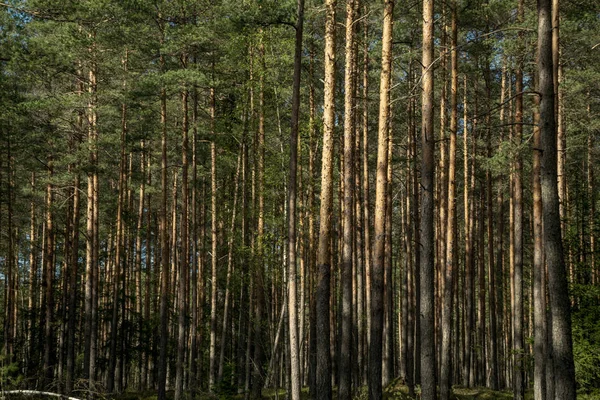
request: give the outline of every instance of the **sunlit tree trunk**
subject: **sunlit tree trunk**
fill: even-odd
[[[346,0],[346,21],[345,66],[344,103],[343,170],[343,206],[341,280],[341,299],[342,303],[341,316],[341,337],[339,361],[339,382],[338,399],[351,399],[352,379],[352,291],[353,260],[354,248],[353,244],[354,218],[353,208],[354,186],[353,154],[354,140],[354,100],[355,90],[354,83],[355,65],[355,47],[354,43],[355,29],[355,0]]]
[[[423,251],[420,267],[420,314],[421,324],[420,329],[421,345],[420,360],[421,368],[420,372],[421,378],[422,400],[432,400],[436,398],[436,367],[434,311],[434,216],[434,192],[435,160],[434,156],[435,138],[433,130],[434,114],[433,109],[434,98],[433,53],[434,31],[434,0],[423,0],[423,40],[422,63],[422,137],[421,208],[420,241]]]
[[[320,226],[318,243],[317,260],[318,275],[317,280],[316,317],[317,356],[316,375],[316,400],[328,400],[332,398],[331,377],[330,334],[329,320],[330,316],[331,252],[331,222],[333,203],[333,152],[334,144],[333,139],[335,107],[335,30],[336,0],[326,0],[325,44],[324,65],[325,63],[324,85],[323,137],[322,156]]]
[[[289,358],[291,369],[290,383],[292,400],[299,400],[301,384],[300,362],[298,328],[298,313],[296,281],[296,214],[297,180],[298,134],[299,123],[302,46],[304,15],[304,0],[298,0],[297,7],[297,17],[294,60],[294,76],[292,100],[292,107],[290,137],[290,155],[287,210],[288,218],[288,305],[289,339],[290,349]],[[304,304],[300,302],[301,312],[301,318],[303,319]],[[302,295],[305,289],[302,284]]]
[[[450,103],[451,107],[450,128],[449,158],[448,163],[448,190],[447,199],[448,209],[446,229],[446,235],[443,302],[442,309],[442,328],[440,392],[440,399],[445,400],[449,399],[452,385],[451,332],[453,303],[454,269],[456,264],[455,245],[456,221],[456,149],[458,122],[458,85],[457,14],[457,1],[453,0],[451,7],[451,74]]]
[[[373,261],[371,281],[371,319],[369,359],[369,398],[373,400],[382,398],[382,365],[384,310],[384,289],[385,241],[386,200],[388,196],[387,183],[388,166],[389,116],[390,87],[392,60],[392,37],[394,0],[385,0],[384,5],[382,44],[382,61],[381,68],[378,134],[377,171],[375,211]]]

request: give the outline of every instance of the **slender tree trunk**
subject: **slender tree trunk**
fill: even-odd
[[[15,351],[14,347],[15,343],[17,324],[17,292],[18,270],[16,260],[15,247],[14,204],[14,158],[11,151],[11,138],[8,134],[7,141],[7,162],[8,188],[6,196],[7,198],[7,230],[8,242],[6,260],[6,264],[5,288],[6,292],[5,297],[4,344],[4,354],[7,358],[7,362],[10,363],[14,362]]]
[[[43,298],[44,306],[44,348],[43,365],[45,386],[49,385],[52,381],[54,376],[55,356],[54,329],[54,290],[55,264],[55,248],[54,215],[53,211],[54,203],[54,188],[51,180],[54,173],[54,162],[53,157],[49,154],[47,164],[49,182],[48,180],[46,191],[46,209],[44,250],[43,263],[43,288],[44,294]]]
[[[161,142],[161,199],[160,222],[159,230],[161,251],[160,252],[161,267],[160,292],[160,327],[159,329],[160,335],[158,369],[158,400],[166,400],[167,364],[168,321],[169,269],[169,256],[170,252],[167,227],[168,225],[167,202],[167,187],[168,183],[167,170],[167,117],[166,90],[162,87],[160,96],[161,104],[160,108],[162,137]],[[164,65],[164,59],[161,55],[161,64]]]
[[[191,278],[192,288],[191,309],[192,309],[190,354],[189,358],[190,362],[189,382],[188,386],[190,390],[192,399],[195,399],[197,388],[198,358],[198,327],[200,323],[199,314],[199,290],[203,292],[203,287],[198,278],[199,261],[198,246],[198,207],[197,203],[198,183],[197,158],[198,116],[198,94],[195,86],[192,92],[192,163],[192,189],[191,194],[192,246],[191,250],[192,258],[192,274]]]
[[[596,195],[595,186],[594,163],[594,137],[593,130],[588,131],[587,144],[587,184],[589,208],[589,227],[590,259],[590,281],[592,285],[598,285],[598,272],[596,266]],[[593,120],[590,101],[588,99],[587,112],[590,122]],[[588,98],[589,96],[589,88],[588,90]]]
[[[309,69],[309,136],[309,191],[308,195],[309,207],[309,220],[308,237],[309,255],[310,291],[309,322],[310,320],[309,345],[309,392],[312,397],[316,397],[317,385],[317,355],[316,302],[315,289],[317,274],[315,244],[315,216],[316,212],[315,199],[315,186],[316,132],[315,121],[316,107],[315,102],[314,51],[311,46]]]
[[[505,352],[506,348],[504,340],[504,331],[506,328],[504,324],[504,278],[505,274],[504,269],[504,232],[505,223],[504,212],[505,208],[504,203],[504,186],[499,184],[497,198],[497,217],[498,225],[496,239],[496,285],[498,318],[500,322],[497,335],[500,338],[498,342],[499,349],[498,354],[499,365],[498,368],[500,389],[506,387],[505,360]],[[506,61],[503,57],[502,66],[501,91],[500,102],[501,106],[499,119],[501,127],[500,142],[503,143],[505,138],[505,130],[504,126],[506,110],[505,100],[506,84]],[[504,182],[506,175],[502,173],[499,177],[499,182]]]
[[[540,138],[542,151],[541,160],[541,183],[543,214],[544,247],[548,269],[548,285],[552,318],[552,349],[555,379],[555,399],[571,400],[576,398],[571,325],[571,313],[566,272],[561,235],[557,175],[556,152],[555,94],[553,78],[551,4],[551,0],[538,0],[538,62],[540,105]]]
[[[522,180],[523,168],[521,154],[516,154],[513,188],[514,210],[514,269],[513,284],[514,298],[513,321],[513,391],[515,400],[523,400],[525,388],[523,359],[524,355],[523,330],[523,265],[523,206],[522,202],[523,192]],[[515,145],[520,146],[522,141],[523,131],[523,83],[522,58],[517,61],[516,80]],[[519,0],[518,7],[518,20],[522,22],[524,17],[524,0]],[[523,37],[521,32],[518,37]]]
[[[264,321],[266,316],[265,307],[264,260],[264,225],[265,221],[264,212],[264,189],[265,179],[264,175],[265,167],[265,134],[264,97],[265,93],[264,84],[264,76],[266,71],[264,59],[264,44],[261,39],[259,50],[262,68],[259,81],[259,115],[257,153],[258,158],[257,163],[257,187],[258,209],[256,241],[256,258],[254,276],[255,304],[254,327],[254,350],[253,373],[252,396],[255,400],[261,397],[264,378],[263,364],[265,356],[264,340],[266,339],[263,327]]]
[[[122,282],[121,275],[125,264],[123,255],[124,251],[124,235],[123,218],[125,203],[125,168],[126,161],[125,146],[127,134],[127,107],[124,102],[121,106],[121,120],[120,153],[118,191],[116,221],[114,271],[111,292],[112,290],[112,304],[110,330],[109,367],[106,384],[106,388],[109,393],[115,392],[115,378],[117,363],[117,341],[119,337],[119,328],[118,323],[119,319],[120,291],[120,286]],[[122,62],[126,68],[127,52]]]
[[[370,206],[370,197],[371,195],[369,187],[370,183],[369,174],[369,145],[368,141],[369,135],[368,119],[369,93],[369,50],[368,22],[365,17],[363,20],[363,100],[362,104],[363,112],[362,126],[363,132],[362,161],[363,159],[363,195],[364,211],[363,215],[364,237],[365,283],[366,311],[366,344],[363,355],[364,359],[368,359],[368,350],[370,346],[371,316],[371,278],[372,252]],[[366,381],[367,371],[366,362],[362,370],[363,377],[363,382]],[[363,5],[363,14],[367,16],[368,10],[368,4]]]
[[[90,97],[88,103],[88,135],[89,169],[87,177],[87,204],[86,227],[86,276],[85,299],[85,335],[84,374],[88,379],[88,389],[92,394],[95,389],[96,357],[97,324],[98,284],[98,234],[97,230],[98,224],[97,218],[98,212],[97,196],[98,190],[97,184],[98,180],[97,166],[98,154],[97,144],[98,138],[96,127],[96,68],[93,62],[89,72],[88,85],[88,90]],[[89,51],[93,53],[94,49],[92,46]]]
[[[320,223],[317,256],[317,266],[318,270],[317,283],[316,314],[317,359],[316,372],[316,400],[328,400],[332,398],[331,377],[330,332],[329,320],[330,316],[331,252],[331,219],[333,204],[333,156],[334,144],[333,140],[335,108],[335,30],[336,0],[326,0],[325,44],[324,65],[325,63],[324,83],[323,140],[322,157]]]
[[[211,143],[211,236],[211,293],[210,336],[209,359],[209,389],[213,391],[216,381],[216,347],[217,325],[217,263],[218,259],[217,226],[217,194],[216,171],[216,141],[215,120],[216,104],[214,88],[210,88],[210,120],[212,140]]]
[[[144,221],[144,211],[146,208],[145,198],[146,168],[146,154],[145,141],[142,139],[140,143],[141,152],[140,157],[140,169],[141,179],[139,189],[139,197],[137,218],[136,225],[135,248],[134,253],[135,253],[134,268],[136,272],[135,305],[137,317],[139,322],[139,327],[137,345],[139,346],[143,343],[145,343],[144,338],[145,331],[143,325],[145,321],[143,313],[142,280],[142,233]],[[147,355],[144,351],[140,351],[139,358],[139,373],[140,373],[138,390],[144,390],[146,385],[144,364]],[[151,258],[149,250],[150,248],[150,243],[146,241],[146,259]]]
[[[67,394],[71,393],[73,389],[73,384],[75,377],[75,364],[76,324],[77,316],[76,312],[78,297],[78,285],[79,241],[80,207],[80,175],[76,173],[74,184],[72,204],[73,223],[71,232],[66,232],[70,237],[72,248],[70,253],[69,284],[68,306],[67,339],[67,361],[66,382],[65,389]],[[78,142],[75,146],[79,147]]]
[[[533,176],[533,234],[534,242],[533,257],[534,323],[534,390],[535,400],[546,400],[546,359],[547,341],[546,320],[546,315],[545,270],[543,250],[543,234],[542,211],[541,185],[540,176],[541,149],[539,124],[540,120],[538,110],[534,111],[533,166],[532,174]],[[536,99],[536,106],[539,106],[539,100]]]
[[[496,264],[494,248],[494,237],[493,180],[492,171],[488,170],[486,173],[486,200],[487,216],[488,276],[489,331],[487,344],[488,352],[489,383],[492,390],[498,391],[499,386],[498,361],[497,309],[496,308]],[[486,155],[488,159],[492,159],[491,117],[492,111],[491,112],[492,102],[491,95],[492,75],[490,66],[490,62],[486,60],[485,74],[486,84],[486,97],[488,108],[486,118]]]
[[[465,301],[465,353],[463,369],[463,384],[471,387],[474,383],[472,378],[473,374],[472,364],[473,348],[473,259],[473,246],[472,241],[473,221],[474,217],[472,212],[473,202],[471,198],[470,184],[469,180],[475,171],[469,171],[469,133],[467,118],[468,114],[467,91],[467,78],[465,74],[464,79],[463,114],[463,151],[464,161],[463,165],[464,175],[463,193],[464,209],[465,262],[465,287],[464,291]],[[475,154],[471,154],[472,159]]]
[[[235,184],[233,199],[231,222],[229,232],[228,245],[227,268],[225,291],[225,296],[223,310],[223,320],[220,343],[221,343],[217,376],[216,382],[222,382],[225,362],[225,350],[227,346],[226,339],[226,335],[228,331],[231,297],[231,278],[234,272],[233,269],[233,251],[235,232],[235,225],[237,210],[237,205],[239,186],[239,181],[242,158],[242,148],[240,145],[240,152],[238,156],[236,171],[234,179]]]
[[[453,0],[451,7],[451,85],[450,100],[451,108],[448,171],[448,190],[447,199],[448,209],[446,229],[446,235],[443,303],[442,308],[442,342],[440,388],[440,399],[445,400],[449,399],[453,379],[451,375],[452,365],[451,331],[452,321],[454,278],[454,269],[456,264],[455,245],[456,219],[456,149],[458,122],[458,66],[457,33],[457,1]]]
[[[302,57],[302,46],[304,15],[304,0],[297,0],[297,17],[294,62],[294,76],[292,100],[292,107],[290,137],[290,153],[287,214],[288,218],[288,308],[289,333],[291,375],[290,380],[292,400],[299,400],[301,384],[300,375],[300,360],[298,338],[298,317],[296,280],[296,221],[297,179],[298,137],[300,102],[301,65]],[[303,314],[304,304],[301,302],[301,319]]]
[[[392,257],[393,253],[392,236],[393,198],[392,185],[393,187],[393,170],[392,166],[393,150],[393,136],[392,123],[394,119],[392,107],[388,105],[388,150],[387,183],[386,207],[384,257],[384,315],[383,338],[382,382],[383,387],[387,387],[393,378],[394,370],[394,308],[394,283],[392,278],[393,272],[393,262]],[[392,84],[390,77],[390,87]]]
[[[433,128],[434,116],[433,107],[434,99],[433,53],[434,31],[434,0],[423,0],[423,26],[422,79],[423,88],[422,99],[422,138],[421,207],[420,242],[423,249],[423,255],[420,265],[420,317],[421,321],[420,332],[421,342],[420,365],[422,400],[432,400],[436,398],[436,374],[434,296],[434,209],[434,189],[435,163],[434,159],[435,139]]]
[[[354,24],[355,16],[355,0],[346,0],[346,25],[344,104],[343,169],[343,221],[341,273],[341,299],[342,303],[341,314],[341,340],[339,360],[339,382],[338,399],[352,399],[352,378],[352,301],[353,245],[354,217],[353,212],[354,182],[353,160],[354,134],[354,101],[355,47],[354,42],[355,28]]]
[[[29,280],[30,289],[28,302],[29,320],[28,325],[27,342],[28,356],[30,360],[27,366],[29,371],[34,372],[37,368],[34,360],[37,360],[39,347],[36,342],[36,332],[38,328],[36,325],[37,319],[39,290],[38,289],[38,251],[37,247],[38,243],[38,230],[36,214],[37,214],[36,203],[33,198],[30,203],[30,234],[29,241],[30,245],[29,264],[30,271]],[[34,170],[31,174],[30,188],[32,193],[36,193],[36,174]]]
[[[177,293],[178,297],[178,339],[176,368],[175,399],[180,400],[183,394],[184,372],[185,355],[187,344],[186,326],[188,295],[187,297],[187,287],[189,268],[189,199],[188,176],[189,164],[188,159],[189,145],[188,134],[189,130],[188,107],[188,100],[189,92],[186,86],[182,91],[182,186],[181,209],[181,254],[179,266],[179,289]],[[181,59],[184,69],[187,62],[187,56],[184,54]]]
[[[394,0],[385,0],[384,5],[382,44],[382,62],[380,84],[380,93],[378,133],[377,172],[375,209],[373,265],[371,280],[371,331],[371,336],[369,354],[369,398],[373,400],[382,398],[382,369],[384,298],[383,300],[384,288],[385,242],[386,199],[388,195],[387,185],[388,153],[390,87],[392,60],[392,37]]]

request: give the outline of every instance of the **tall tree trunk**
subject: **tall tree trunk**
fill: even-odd
[[[294,61],[294,73],[290,135],[290,153],[287,212],[288,218],[288,309],[290,356],[291,374],[290,380],[292,400],[299,400],[301,384],[300,375],[300,361],[298,337],[298,318],[296,278],[296,215],[297,181],[298,137],[299,123],[302,46],[304,15],[304,0],[297,0],[297,16]],[[301,302],[301,319],[303,316],[304,304]]]
[[[29,320],[28,324],[27,343],[29,362],[26,370],[34,372],[37,368],[37,363],[33,361],[38,359],[39,349],[36,338],[36,332],[38,328],[37,324],[38,302],[39,295],[38,284],[38,230],[36,214],[37,214],[36,203],[33,197],[30,203],[30,231],[29,244],[30,242],[29,265],[30,270],[29,279],[30,290],[28,302]],[[30,188],[32,193],[36,193],[36,174],[34,170],[31,174]]]
[[[4,354],[8,363],[14,362],[15,343],[17,324],[17,295],[18,268],[16,261],[15,246],[14,203],[14,193],[15,189],[14,184],[14,158],[11,151],[11,137],[10,133],[7,138],[7,173],[8,177],[7,204],[7,230],[8,242],[6,260],[6,265],[5,288],[6,292],[5,296],[4,345]]]
[[[138,339],[136,344],[139,346],[143,343],[145,343],[144,338],[145,333],[144,326],[145,319],[143,314],[142,279],[142,233],[144,221],[144,211],[146,208],[145,198],[146,168],[146,151],[144,138],[140,143],[140,169],[141,179],[139,189],[139,197],[137,218],[136,225],[134,270],[136,271],[135,306],[136,312],[139,323]],[[140,375],[139,380],[138,390],[145,389],[146,380],[144,367],[145,361],[147,355],[145,351],[140,351],[139,356],[139,371]],[[146,241],[146,259],[151,258],[150,253],[150,243]]]
[[[311,46],[309,65],[309,136],[309,191],[308,195],[309,209],[308,232],[310,287],[310,294],[309,319],[310,323],[309,342],[309,392],[311,396],[315,397],[317,389],[317,378],[316,374],[317,366],[317,349],[316,309],[315,288],[317,275],[316,264],[315,239],[315,216],[316,212],[315,199],[315,193],[316,129],[315,123],[316,105],[315,103],[314,50]]]
[[[70,252],[69,284],[68,305],[67,340],[66,380],[65,386],[65,390],[67,394],[71,393],[73,389],[73,384],[75,377],[75,364],[76,326],[77,316],[76,312],[78,297],[78,285],[79,239],[80,210],[81,206],[80,195],[80,176],[77,172],[74,181],[72,199],[72,231],[67,233],[70,237],[72,248]],[[79,148],[79,142],[75,146]]]
[[[55,248],[54,215],[53,211],[54,203],[54,188],[52,181],[54,170],[54,162],[53,157],[49,154],[47,163],[48,173],[48,181],[46,191],[46,208],[44,250],[43,261],[43,283],[44,325],[44,342],[43,363],[44,379],[45,387],[52,383],[54,375],[55,353],[54,332],[54,325],[53,321],[54,313],[54,290],[55,264]]]
[[[374,233],[373,264],[371,282],[371,319],[369,359],[369,398],[373,400],[382,398],[382,372],[383,326],[385,246],[386,199],[388,195],[387,185],[388,159],[390,85],[392,61],[392,44],[393,16],[394,0],[384,0],[384,7],[382,43],[382,64],[381,69],[378,132],[377,172]]]
[[[218,259],[217,226],[217,194],[216,171],[216,143],[215,118],[216,108],[215,89],[210,87],[210,126],[212,138],[211,143],[211,240],[211,293],[210,336],[209,359],[209,389],[213,391],[216,381],[216,347],[217,325],[217,263]]]
[[[123,254],[124,252],[124,229],[123,224],[125,201],[126,157],[125,150],[125,146],[127,134],[127,107],[124,102],[121,106],[121,120],[120,153],[118,191],[116,219],[114,271],[111,291],[112,297],[112,304],[110,330],[109,367],[107,375],[106,388],[109,393],[115,392],[115,378],[117,362],[117,341],[119,337],[119,328],[118,323],[119,319],[120,291],[120,286],[122,282],[122,273],[125,263]],[[123,61],[125,72],[126,70],[127,52]]]
[[[524,358],[523,329],[523,264],[522,260],[523,254],[523,206],[522,202],[523,192],[522,180],[523,168],[521,154],[516,154],[513,188],[514,214],[514,271],[513,284],[514,298],[513,321],[513,391],[515,400],[523,400],[525,387],[523,356]],[[520,57],[517,63],[516,78],[515,143],[516,147],[521,145],[523,133],[523,61]],[[518,19],[521,23],[524,18],[524,0],[518,0]],[[518,37],[523,37],[521,32]]]
[[[329,323],[330,315],[331,253],[331,220],[333,204],[333,157],[334,143],[333,139],[335,119],[335,58],[336,0],[326,0],[325,44],[324,65],[325,63],[324,83],[323,140],[322,157],[320,223],[317,256],[317,266],[318,270],[317,283],[316,314],[317,359],[316,372],[316,400],[328,400],[332,398],[331,378],[330,329]]]
[[[541,182],[543,214],[544,247],[548,269],[548,285],[552,318],[552,350],[555,378],[555,399],[571,400],[576,398],[571,325],[571,313],[566,272],[561,235],[556,159],[557,155],[556,146],[555,94],[553,78],[551,4],[551,0],[538,0],[538,62],[540,105],[540,138],[542,151],[541,160]]]
[[[371,307],[371,278],[372,252],[370,206],[370,191],[369,186],[370,182],[369,167],[369,129],[368,125],[369,119],[369,50],[368,20],[364,17],[363,22],[363,100],[362,105],[363,117],[362,121],[363,137],[362,155],[363,167],[363,200],[364,206],[363,221],[364,231],[365,289],[365,294],[366,300],[365,305],[367,310],[366,315],[366,344],[363,354],[364,359],[368,359],[368,349],[370,345],[371,315],[370,311]],[[364,382],[367,376],[367,367],[365,362],[362,373]],[[363,10],[364,15],[368,15],[368,5],[364,3]]]
[[[504,278],[505,274],[504,267],[504,239],[505,223],[504,212],[505,208],[504,201],[504,187],[499,184],[497,198],[497,217],[498,225],[496,239],[496,282],[497,302],[498,318],[500,322],[497,335],[500,338],[498,342],[499,349],[498,353],[499,367],[498,365],[499,381],[500,388],[504,388],[507,384],[506,382],[505,365],[506,365],[505,358],[506,347],[503,339],[505,330],[504,321]],[[505,138],[505,130],[504,126],[506,111],[505,99],[506,87],[506,59],[503,57],[502,66],[501,91],[500,102],[501,106],[499,118],[501,127],[500,142],[503,143]],[[502,173],[499,178],[500,182],[504,182],[506,175]]]
[[[540,123],[539,110],[534,110],[533,167],[532,173],[533,183],[533,234],[534,240],[533,257],[534,325],[534,392],[535,400],[546,400],[546,356],[547,344],[546,315],[545,270],[543,250],[542,200],[541,195],[540,167],[541,157],[539,121]],[[536,99],[536,106],[539,106],[539,99]]]
[[[474,369],[472,368],[473,356],[473,332],[474,326],[473,297],[474,271],[473,231],[474,220],[471,184],[474,175],[474,171],[469,169],[469,144],[468,125],[467,118],[468,114],[467,91],[467,78],[465,74],[464,79],[463,114],[463,154],[464,158],[463,162],[464,178],[463,192],[464,210],[465,264],[465,287],[464,291],[465,301],[465,353],[463,371],[464,386],[474,386]],[[471,153],[472,160],[476,156]]]
[[[388,146],[387,184],[386,206],[384,257],[384,310],[383,317],[384,319],[383,332],[382,387],[387,387],[393,378],[394,368],[394,360],[393,356],[394,352],[394,309],[394,287],[392,277],[393,262],[392,257],[393,253],[392,236],[393,198],[392,185],[393,187],[393,170],[392,166],[393,150],[393,131],[392,127],[393,115],[392,105],[388,105]],[[390,87],[392,82],[390,77]]]
[[[198,95],[196,87],[193,87],[192,96],[192,156],[192,169],[191,214],[192,225],[191,229],[192,241],[192,246],[191,250],[192,258],[192,264],[191,311],[192,315],[191,322],[191,332],[189,378],[188,386],[191,393],[192,399],[195,399],[197,388],[198,356],[198,333],[200,321],[199,316],[199,291],[203,291],[203,287],[198,278],[199,261],[198,246],[198,207],[197,203],[198,183],[197,158],[197,143],[198,131],[197,127],[198,119]],[[194,56],[194,64],[196,61]]]
[[[422,62],[423,89],[422,98],[422,128],[421,201],[420,242],[423,250],[420,266],[420,314],[421,324],[420,328],[421,346],[420,360],[421,368],[420,373],[421,377],[422,399],[427,400],[432,400],[436,398],[436,374],[434,296],[434,191],[435,163],[434,159],[435,139],[433,127],[434,117],[434,98],[433,53],[434,31],[434,0],[423,0],[423,39]]]
[[[188,160],[189,144],[188,136],[189,130],[188,107],[188,100],[189,92],[187,87],[184,87],[181,94],[182,106],[182,182],[181,213],[181,254],[179,266],[179,289],[177,293],[178,297],[178,339],[176,369],[175,396],[175,400],[180,400],[183,394],[184,372],[185,355],[187,344],[186,326],[188,295],[187,294],[187,287],[189,268],[189,199],[188,176],[189,164]],[[184,69],[188,60],[185,54],[180,57]]]
[[[233,273],[233,252],[235,232],[235,225],[237,210],[237,206],[239,186],[239,181],[241,166],[243,149],[241,145],[238,157],[234,181],[235,186],[234,190],[232,210],[231,221],[229,231],[228,245],[227,268],[224,303],[223,308],[223,328],[221,331],[221,344],[218,363],[217,382],[222,382],[224,370],[226,342],[226,335],[228,331],[229,317],[231,305],[231,286],[230,284]]]
[[[492,170],[486,171],[486,197],[487,219],[488,273],[489,330],[488,341],[488,356],[490,375],[489,373],[490,387],[496,392],[499,388],[498,359],[497,320],[496,295],[496,276],[497,260],[495,260],[494,243],[494,238],[493,181]],[[492,102],[491,95],[492,75],[490,66],[490,62],[486,60],[485,74],[486,84],[486,97],[488,109],[486,119],[486,155],[488,159],[492,159],[491,124],[491,112]]]
[[[167,364],[168,327],[169,277],[169,262],[170,254],[168,234],[167,193],[168,178],[167,173],[167,115],[166,90],[162,87],[160,96],[161,108],[160,107],[161,125],[161,198],[160,223],[159,231],[160,239],[160,268],[160,313],[159,317],[160,321],[160,335],[158,369],[158,400],[166,400]],[[161,65],[164,65],[164,59],[161,55]]]
[[[98,206],[97,202],[98,190],[97,184],[98,180],[97,164],[98,160],[98,133],[96,127],[97,118],[96,111],[96,67],[94,61],[89,71],[88,86],[89,97],[88,104],[88,131],[89,171],[87,177],[87,204],[86,227],[86,276],[85,299],[85,335],[84,374],[88,379],[88,389],[92,394],[95,390],[94,382],[96,370],[97,330],[98,280]],[[94,46],[89,48],[93,55]]]
[[[451,375],[452,367],[451,329],[452,321],[454,278],[454,270],[456,263],[455,247],[456,217],[456,149],[458,122],[458,65],[457,32],[457,1],[453,0],[451,7],[451,87],[450,99],[451,107],[448,171],[448,190],[447,199],[448,209],[446,229],[446,235],[443,303],[442,308],[442,340],[440,388],[440,399],[445,400],[449,399],[453,379]]]
[[[260,57],[260,61],[262,65],[259,81],[259,110],[257,156],[257,191],[258,209],[256,237],[256,249],[255,253],[256,257],[254,275],[255,304],[254,327],[254,350],[252,396],[255,400],[261,397],[264,378],[264,368],[263,364],[265,356],[265,351],[264,342],[266,336],[263,327],[266,314],[265,308],[264,265],[264,225],[265,221],[264,210],[265,158],[265,117],[264,113],[265,105],[264,94],[265,96],[264,77],[266,72],[265,63],[265,52],[263,39],[261,36],[261,41],[259,47]]]
[[[339,360],[339,381],[338,400],[351,399],[352,395],[352,335],[352,286],[353,264],[353,244],[354,218],[353,208],[354,186],[353,156],[354,138],[354,126],[355,64],[355,47],[354,43],[355,27],[354,23],[356,6],[355,5],[356,0],[346,0],[346,16],[345,71],[344,98],[344,126],[343,149],[343,206],[341,278],[341,340]]]

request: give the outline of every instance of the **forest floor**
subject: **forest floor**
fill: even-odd
[[[453,388],[451,400],[508,400],[513,398],[511,391],[495,391],[485,388],[466,388],[457,386]],[[384,390],[384,400],[415,400],[408,395],[408,387],[397,383],[393,383]],[[150,391],[143,392],[127,392],[115,397],[103,396],[98,396],[98,400],[157,400],[156,392]],[[218,394],[198,392],[196,398],[198,400],[244,400],[243,394],[234,394],[222,393]],[[264,389],[262,398],[272,400],[286,400],[286,391],[283,389]],[[5,397],[11,400],[47,400],[51,398],[44,396],[34,396],[15,395]],[[600,391],[595,391],[591,393],[578,393],[578,400],[600,400]],[[368,399],[368,391],[364,386],[354,398],[356,400]],[[302,400],[310,400],[308,388],[304,388],[301,393]],[[533,392],[530,390],[526,393],[525,400],[533,400]],[[173,399],[173,392],[167,392],[167,399]],[[336,392],[334,388],[333,398],[337,398]],[[419,392],[417,389],[417,399],[419,399]]]

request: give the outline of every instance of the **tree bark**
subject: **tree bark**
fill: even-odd
[[[433,106],[434,100],[433,52],[434,32],[434,0],[423,0],[423,25],[422,82],[423,87],[422,98],[422,123],[421,204],[420,242],[423,252],[420,264],[420,314],[421,324],[420,328],[421,346],[420,353],[422,400],[432,400],[436,398],[436,374],[434,296],[434,189],[435,163],[434,159],[435,139],[433,128],[434,116]]]
[[[455,248],[456,216],[456,149],[458,122],[458,105],[457,100],[458,88],[457,19],[457,1],[453,0],[451,7],[451,85],[450,100],[451,106],[450,129],[449,157],[448,164],[448,190],[447,199],[448,209],[446,229],[446,236],[443,302],[442,309],[442,328],[440,392],[440,399],[445,400],[450,398],[452,383],[451,373],[452,369],[452,345],[451,341],[454,279],[454,270],[456,262]]]
[[[328,400],[332,398],[331,377],[330,334],[329,320],[330,316],[331,250],[331,219],[333,204],[333,166],[335,98],[335,30],[336,0],[326,0],[325,44],[324,65],[325,63],[324,83],[323,139],[322,156],[321,191],[320,225],[317,260],[318,275],[317,279],[316,318],[317,340],[316,391],[316,400]]]
[[[388,195],[387,185],[389,132],[388,128],[389,120],[390,87],[392,60],[392,44],[393,16],[394,0],[384,0],[384,7],[382,43],[382,61],[379,93],[380,97],[379,109],[376,194],[375,207],[374,239],[373,254],[373,264],[371,280],[371,319],[369,359],[369,399],[374,400],[382,398],[382,366],[384,301],[383,297],[384,291],[385,241],[386,199]]]
[[[354,83],[355,65],[355,47],[354,42],[355,28],[354,24],[355,16],[355,0],[346,0],[346,13],[345,72],[344,95],[344,125],[343,148],[343,206],[341,278],[341,337],[339,361],[339,381],[338,400],[352,399],[352,377],[352,292],[353,256],[354,252],[353,245],[354,217],[353,208],[354,186],[353,154],[354,140],[354,100],[355,90]]]
[[[290,135],[290,153],[287,212],[288,218],[288,311],[290,351],[289,356],[291,368],[290,384],[292,400],[299,400],[301,387],[300,374],[298,326],[297,290],[296,285],[296,216],[298,137],[299,122],[302,45],[304,17],[304,0],[297,0],[297,16],[294,61],[294,73]],[[300,303],[302,314],[303,316],[304,304]]]
[[[546,356],[547,344],[546,315],[545,270],[543,250],[542,200],[541,195],[540,169],[541,153],[540,132],[539,125],[540,121],[539,114],[539,110],[534,110],[533,151],[533,235],[534,241],[533,258],[534,322],[534,396],[535,400],[546,400]],[[536,106],[539,106],[539,99],[536,99]]]
[[[571,400],[576,398],[571,323],[571,311],[568,290],[568,285],[562,243],[561,233],[556,159],[557,155],[556,146],[555,94],[553,78],[551,4],[551,0],[538,0],[538,64],[540,103],[540,138],[542,151],[541,160],[541,189],[543,213],[544,247],[548,269],[548,284],[552,322],[552,351],[555,375],[555,399]]]
[[[209,371],[209,389],[213,392],[216,381],[216,348],[217,326],[217,263],[218,259],[217,240],[217,194],[216,171],[216,142],[215,119],[216,108],[215,89],[210,87],[210,122],[212,139],[211,144],[211,241],[211,304],[210,308],[211,312],[210,319]]]
[[[189,144],[188,136],[189,130],[188,107],[188,100],[189,92],[186,86],[184,87],[181,94],[182,108],[182,170],[181,223],[181,254],[179,266],[179,289],[177,293],[178,299],[178,338],[176,368],[175,391],[175,400],[180,400],[183,394],[184,372],[184,366],[187,343],[186,331],[187,305],[188,301],[187,292],[187,287],[189,268],[189,223],[188,218],[189,201],[188,176],[189,164],[188,160]],[[181,58],[184,69],[187,62],[185,53]]]
[[[520,154],[520,148],[518,148],[515,163],[515,169],[513,181],[514,221],[514,269],[513,284],[514,298],[513,321],[513,391],[515,400],[523,400],[525,390],[523,358],[524,357],[523,328],[523,264],[522,260],[523,254],[523,207],[522,200],[523,194],[522,177],[523,171],[522,158]],[[517,60],[516,81],[515,139],[515,145],[520,147],[522,141],[523,131],[523,72],[522,67],[523,61],[521,57]],[[517,18],[521,23],[524,18],[524,0],[519,0]],[[520,32],[519,37],[524,36]]]
[[[169,241],[168,237],[167,190],[168,181],[167,172],[167,115],[166,90],[162,87],[160,96],[161,104],[160,112],[161,128],[161,198],[160,221],[159,233],[160,237],[160,272],[161,276],[160,281],[160,313],[159,317],[160,321],[160,335],[158,369],[158,400],[166,400],[167,362],[168,326],[169,319],[168,315],[169,275]],[[164,57],[161,55],[161,64],[164,64]]]

